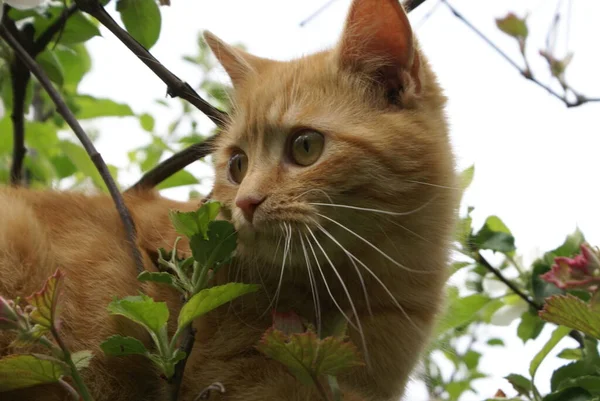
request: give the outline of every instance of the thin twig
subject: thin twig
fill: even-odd
[[[506,285],[517,295],[533,308],[539,312],[543,306],[539,304],[532,299],[526,294],[517,287],[513,282],[509,280],[503,275],[501,271],[492,266],[487,260],[480,252],[475,253],[475,260],[483,266],[493,274],[501,281]],[[584,347],[583,335],[578,331],[572,330],[569,334],[573,339],[579,343],[580,347]]]
[[[136,231],[134,223],[121,195],[105,163],[75,117],[74,116],[59,93],[54,87],[46,74],[37,63],[11,34],[4,25],[0,25],[0,35],[15,52],[29,70],[38,80],[56,105],[57,110],[74,132],[77,137],[80,141],[99,172],[111,195],[115,203],[118,212],[123,222],[127,239],[131,247],[134,260],[139,272],[144,270],[143,264],[140,252],[136,244]]]
[[[228,120],[227,114],[211,105],[197,94],[191,86],[180,79],[165,67],[126,31],[117,24],[115,20],[111,17],[97,0],[75,0],[76,4],[83,10],[97,19],[108,29],[140,59],[145,64],[167,85],[167,94],[172,97],[180,97],[188,101],[207,116],[219,127],[223,127]]]
[[[181,351],[185,352],[185,357],[176,364],[174,374],[170,381],[170,401],[177,401],[178,399],[180,390],[187,361],[192,350],[195,340],[195,329],[190,324],[185,330],[183,339],[179,348]]]
[[[77,12],[78,8],[77,4],[73,4],[68,7],[64,9],[60,16],[42,33],[34,43],[32,47],[32,54],[36,56],[43,51],[57,33],[59,33],[64,27],[69,18]]]
[[[125,191],[126,193],[146,189],[151,189],[178,171],[183,169],[192,163],[207,156],[212,152],[214,143],[216,136],[212,136],[201,143],[192,145],[175,154],[158,165],[147,173],[129,189]]]
[[[547,91],[551,95],[562,101],[569,108],[578,106],[587,103],[600,101],[600,99],[594,98],[588,98],[582,95],[577,94],[578,92],[572,91],[577,93],[575,102],[567,99],[566,95],[562,95],[552,89],[552,88],[536,79],[533,75],[526,70],[523,69],[502,50],[469,21],[450,4],[448,0],[441,0],[450,10],[453,14],[483,40],[510,64],[516,69],[518,70],[521,75]]]

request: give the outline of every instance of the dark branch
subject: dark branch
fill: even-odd
[[[167,94],[172,97],[179,97],[185,99],[206,115],[219,127],[223,127],[229,118],[226,113],[215,108],[197,94],[191,86],[180,79],[166,68],[126,31],[119,26],[116,22],[105,10],[97,0],[76,0],[76,4],[84,11],[96,18],[118,38],[122,42],[145,64],[167,85]]]
[[[483,266],[493,274],[508,287],[517,295],[533,308],[538,311],[542,310],[542,305],[539,304],[532,299],[517,287],[513,282],[509,280],[497,269],[489,263],[481,253],[480,251],[475,254],[475,260]],[[572,330],[569,334],[573,339],[579,343],[580,347],[584,347],[583,335],[578,331]]]
[[[104,161],[62,98],[60,94],[54,87],[46,74],[37,63],[18,42],[4,25],[0,25],[0,35],[14,51],[16,55],[20,58],[28,70],[35,76],[46,91],[56,106],[57,110],[74,132],[80,141],[98,170],[110,193],[116,205],[119,214],[123,222],[127,238],[132,250],[132,254],[137,267],[140,272],[144,270],[141,255],[136,244],[136,232],[134,223],[121,195]]]
[[[589,99],[581,95],[576,95],[576,101],[571,101],[566,97],[566,93],[562,95],[553,90],[551,87],[541,82],[535,78],[529,69],[523,69],[502,50],[469,21],[448,2],[448,0],[441,0],[450,10],[453,14],[478,36],[483,40],[510,64],[516,69],[517,69],[522,76],[544,89],[551,95],[562,101],[567,107],[576,107],[589,102],[600,101],[600,99]],[[576,92],[571,89],[575,94]]]
[[[73,4],[62,11],[61,15],[37,38],[32,47],[32,54],[35,56],[42,52],[51,41],[55,35],[61,31],[64,27],[68,19],[79,10],[77,4]]]
[[[169,397],[170,401],[177,401],[179,396],[180,389],[183,379],[185,369],[188,359],[193,347],[195,339],[195,328],[194,330],[191,324],[185,330],[183,339],[179,349],[185,353],[185,358],[178,362],[175,367],[175,371],[173,376],[170,381],[170,393]]]
[[[212,136],[201,143],[192,145],[175,154],[158,165],[143,176],[139,181],[126,191],[127,192],[153,188],[176,172],[182,170],[189,165],[196,161],[205,157],[211,153],[216,136]]]

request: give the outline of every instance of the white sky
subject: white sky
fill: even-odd
[[[448,112],[452,128],[452,139],[461,169],[476,164],[475,179],[465,198],[465,204],[476,206],[474,214],[478,226],[490,213],[500,216],[516,235],[518,248],[528,262],[541,252],[553,248],[579,225],[591,243],[600,244],[600,196],[595,172],[600,171],[600,158],[595,156],[600,148],[600,102],[570,109],[522,77],[457,19],[441,4],[426,22],[418,24],[438,0],[430,0],[410,15],[420,41],[449,97]],[[183,54],[195,54],[197,35],[200,30],[209,29],[227,41],[244,43],[252,53],[276,59],[287,59],[331,46],[340,33],[350,0],[339,0],[304,28],[299,28],[299,22],[323,5],[326,0],[222,0],[216,1],[172,0],[172,7],[162,7],[163,23],[161,38],[151,52],[182,79],[194,84],[198,81],[196,69],[180,59]],[[166,86],[107,31],[103,30],[104,37],[90,41],[93,69],[81,86],[81,91],[129,103],[137,113],[150,111],[157,119],[157,132],[161,132],[177,113],[155,105],[154,100],[164,96]],[[493,19],[513,10],[520,16],[531,10],[529,58],[540,79],[547,81],[549,73],[537,52],[542,46],[558,0],[496,0],[482,1],[450,0],[453,5],[516,60],[520,60],[515,42],[497,30]],[[572,86],[591,97],[600,97],[600,80],[596,77],[600,64],[597,39],[600,35],[600,3],[596,0],[573,0],[568,49],[576,53],[566,76]],[[493,336],[506,336],[508,349],[486,350],[481,367],[495,379],[477,381],[480,396],[464,396],[464,401],[479,400],[492,396],[500,387],[510,395],[510,386],[501,378],[509,373],[520,373],[527,376],[528,362],[549,335],[546,330],[541,339],[524,347],[516,335],[516,325],[492,330]],[[103,136],[96,144],[106,161],[121,166],[127,165],[127,150],[145,144],[147,137],[134,117],[94,122]],[[541,366],[536,383],[543,392],[548,389],[549,374],[561,361],[551,360]],[[420,387],[414,386],[405,397],[410,401],[425,400]],[[188,191],[168,191],[169,196],[184,197]],[[205,190],[211,186],[209,180],[199,188]],[[129,183],[138,177],[128,176]],[[560,50],[566,49],[562,40]],[[201,175],[211,174],[203,169]],[[179,101],[167,100],[174,105]]]

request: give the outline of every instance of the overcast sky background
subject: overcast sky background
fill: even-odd
[[[465,197],[465,204],[476,206],[473,215],[478,226],[491,213],[500,216],[515,234],[518,248],[528,263],[541,252],[555,247],[579,225],[591,243],[600,244],[600,198],[597,174],[600,169],[600,158],[596,156],[600,146],[600,102],[571,109],[519,75],[514,69],[440,4],[430,18],[425,17],[439,1],[430,0],[410,15],[423,49],[430,60],[449,98],[448,110],[452,140],[460,169],[476,164],[475,180]],[[339,0],[305,27],[299,27],[299,22],[322,6],[327,0],[222,0],[216,1],[172,0],[172,7],[162,7],[163,24],[161,37],[151,52],[179,77],[193,84],[198,82],[197,70],[180,59],[183,54],[195,54],[197,34],[207,28],[227,41],[244,43],[249,51],[261,56],[285,60],[332,46],[339,36],[351,0]],[[172,110],[155,105],[155,100],[164,96],[166,86],[107,31],[103,30],[103,37],[89,41],[94,70],[83,80],[81,91],[130,104],[136,113],[151,112],[157,119],[157,132],[166,131],[166,126],[177,114],[178,100],[166,100],[174,106]],[[483,1],[451,0],[452,4],[511,56],[520,62],[516,43],[495,28],[494,19],[512,11],[521,16],[530,11],[530,63],[541,80],[549,81],[549,72],[537,50],[544,46],[545,35],[555,12],[557,0],[493,0]],[[600,56],[597,40],[600,36],[600,2],[596,0],[573,0],[568,47],[575,54],[567,75],[568,82],[579,91],[592,97],[600,97]],[[493,378],[478,381],[476,386],[481,394],[464,396],[465,401],[481,400],[492,396],[499,387],[510,395],[512,388],[501,378],[510,373],[527,374],[529,361],[549,336],[547,329],[539,339],[524,346],[516,336],[516,325],[494,329],[489,335],[506,337],[508,349],[480,349],[487,355],[480,364]],[[127,165],[127,151],[145,144],[148,138],[134,118],[113,118],[94,122],[102,134],[97,146],[107,162],[120,166]],[[549,388],[549,375],[562,361],[550,360],[541,366],[536,383],[543,392]],[[413,385],[405,398],[409,401],[426,401],[422,387]],[[185,200],[189,191],[176,190],[165,193]],[[202,176],[210,176],[210,170],[196,166],[192,171]],[[198,188],[205,193],[212,183],[209,178]],[[129,174],[124,181],[132,183],[138,176]],[[568,44],[562,40],[559,49],[564,51]]]

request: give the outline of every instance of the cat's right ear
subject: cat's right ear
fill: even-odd
[[[204,31],[203,35],[206,42],[213,52],[220,63],[224,68],[229,76],[235,88],[239,88],[251,74],[255,74],[269,61],[250,54],[240,49],[234,47],[226,43],[209,31]]]

